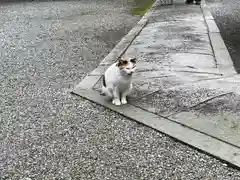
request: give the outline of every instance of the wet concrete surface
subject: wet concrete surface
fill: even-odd
[[[232,81],[222,80],[220,75],[203,74],[194,70],[209,68],[217,69],[209,39],[203,17],[196,7],[189,6],[186,11],[181,5],[177,5],[173,8],[169,7],[161,11],[157,11],[153,14],[149,23],[135,40],[126,52],[127,55],[137,54],[137,59],[139,59],[137,76],[134,79],[134,88],[130,100],[131,104],[160,116],[175,120],[177,122],[213,136],[232,144],[240,148],[239,135],[240,130],[239,121],[239,85],[238,81],[239,77],[232,77]],[[187,72],[178,72],[173,67],[183,67],[188,68]],[[194,18],[195,22],[188,16],[195,12]]]
[[[240,1],[236,0],[205,0],[207,1],[211,11],[216,23],[219,28],[224,41],[227,47],[234,64],[235,68],[238,73],[240,73],[240,21]]]
[[[181,101],[181,99],[179,104],[183,104],[181,113],[175,113],[174,115],[170,115],[169,118],[178,119],[177,121],[194,128],[196,128],[200,131],[203,131],[211,135],[221,139],[238,147],[240,147],[240,112],[240,99],[239,90],[237,86],[233,87],[230,82],[227,82],[227,78],[225,81],[219,81],[219,85],[216,85],[215,82],[209,82],[210,85],[205,84],[206,89],[206,93],[208,97],[204,97],[201,93],[201,101],[195,99],[196,95],[185,93],[192,97],[193,97],[194,103],[187,107]],[[229,86],[229,88],[221,88],[224,86]],[[185,112],[190,111],[190,114]],[[180,118],[183,121],[179,121]],[[210,96],[212,93],[212,97]],[[215,87],[215,89],[212,88]]]
[[[196,6],[182,6],[182,2],[176,1],[173,3],[173,7],[172,5],[168,6],[164,6],[166,7],[160,12],[156,12],[153,14],[154,16],[150,18],[150,22],[160,21],[175,21],[184,19],[188,18],[190,20],[194,20],[203,21],[203,19],[200,13],[201,13],[201,10]],[[186,16],[187,14],[187,18]]]
[[[151,112],[156,113],[162,116],[166,116],[166,117],[172,114],[173,113],[175,113],[183,111],[187,111],[192,108],[191,107],[196,105],[201,102],[207,99],[212,98],[223,93],[224,92],[218,91],[215,90],[217,89],[210,89],[203,87],[200,85],[194,85],[190,84],[192,85],[186,85],[171,89],[172,88],[162,88],[162,89],[158,91],[143,97],[134,102],[135,105],[146,109]],[[181,83],[172,82],[172,87],[177,86]],[[168,82],[169,82],[169,79],[165,80],[161,80],[161,83]]]

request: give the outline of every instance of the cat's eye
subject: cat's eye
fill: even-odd
[[[129,61],[132,62],[134,65],[136,62],[136,58],[133,58]]]
[[[128,63],[128,61],[126,60],[120,60],[119,63],[121,65],[127,65]]]

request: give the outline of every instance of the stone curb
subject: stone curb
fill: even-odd
[[[205,0],[202,0],[201,5],[201,7],[206,24],[208,29],[210,41],[215,57],[217,68],[219,68],[220,72],[224,74],[225,75],[233,75],[237,74],[237,73],[233,65],[233,63],[229,53],[225,44],[220,33],[220,31],[216,24],[214,19],[207,5]]]

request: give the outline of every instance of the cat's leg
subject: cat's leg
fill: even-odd
[[[127,100],[126,97],[128,96],[132,89],[132,84],[130,84],[130,85],[123,93],[122,91],[121,98],[121,103],[123,104],[127,104]]]
[[[112,104],[117,105],[117,106],[121,105],[120,96],[119,91],[117,87],[116,86],[113,90],[113,99]]]

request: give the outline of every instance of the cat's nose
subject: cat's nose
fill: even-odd
[[[129,72],[128,75],[132,75],[133,73],[134,72]]]

